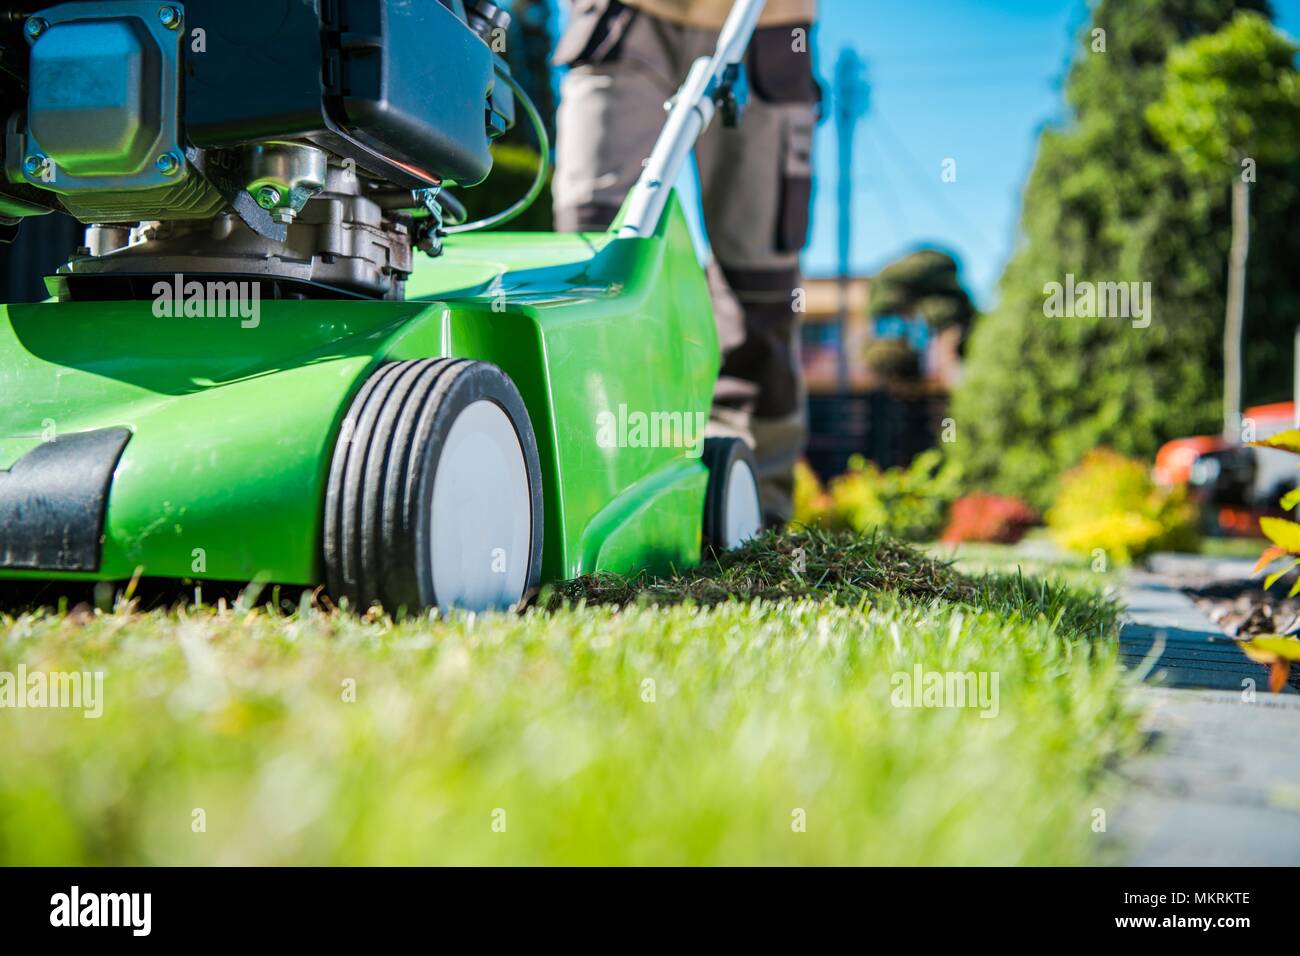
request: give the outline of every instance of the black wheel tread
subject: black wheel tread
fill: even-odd
[[[461,376],[471,369],[476,372],[455,402],[462,403],[480,394],[503,405],[514,424],[529,470],[530,487],[536,487],[526,588],[535,585],[540,571],[542,506],[538,451],[526,408],[511,380],[495,365],[467,359],[439,358],[385,363],[369,376],[358,391],[342,421],[327,480],[322,533],[326,582],[335,598],[347,598],[356,611],[378,603],[390,609],[422,607],[436,602],[429,566],[415,557],[427,552],[429,530],[420,516],[436,467],[434,439],[450,425],[440,425],[438,417]]]

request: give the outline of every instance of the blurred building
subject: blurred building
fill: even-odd
[[[953,327],[933,334],[925,320],[917,316],[893,315],[870,317],[870,277],[854,276],[848,281],[848,312],[842,333],[840,318],[840,292],[837,278],[806,278],[803,283],[805,309],[801,342],[803,368],[810,393],[840,392],[839,357],[842,338],[845,353],[848,390],[866,390],[886,386],[890,376],[884,375],[869,361],[874,348],[880,341],[897,340],[916,353],[919,373],[915,378],[929,389],[945,393],[951,390],[959,381],[961,330]]]
[[[861,455],[883,467],[905,466],[914,456],[936,444],[950,393],[960,374],[960,329],[950,328],[933,334],[925,320],[915,316],[870,316],[871,278],[856,275],[848,280],[848,312],[841,323],[839,281],[834,278],[805,278],[801,356],[809,394],[809,462],[824,480],[843,471],[852,455]],[[841,349],[845,382],[841,383]]]

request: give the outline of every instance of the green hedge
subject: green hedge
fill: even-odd
[[[1041,508],[1050,501],[1056,479],[1091,449],[1104,444],[1124,454],[1148,458],[1169,438],[1219,430],[1226,256],[1229,242],[1228,190],[1196,184],[1148,128],[1144,110],[1162,92],[1164,59],[1168,51],[1190,37],[1219,29],[1239,9],[1265,9],[1265,3],[1224,0],[1101,0],[1081,42],[1065,91],[1072,116],[1066,126],[1045,130],[1023,201],[1020,242],[1003,276],[996,308],[976,322],[969,341],[964,379],[953,400],[959,440],[951,448],[973,484],[1022,497]],[[1300,164],[1272,168],[1260,164],[1247,301],[1245,375],[1248,403],[1288,397],[1291,371],[1289,351],[1300,295],[1291,277],[1300,251],[1300,230],[1293,229],[1291,212],[1300,201]],[[1150,281],[1154,311],[1146,329],[1119,318],[1049,318],[1044,315],[1045,284],[1065,281],[1067,274],[1091,281]],[[1093,28],[1105,29],[1106,52],[1092,52]]]

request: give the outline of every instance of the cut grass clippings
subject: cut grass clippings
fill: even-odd
[[[627,577],[605,573],[584,576],[552,587],[541,602],[551,610],[570,604],[625,606],[631,604],[663,605],[690,602],[710,607],[726,601],[782,601],[806,599],[853,606],[884,591],[917,601],[941,601],[997,611],[1012,619],[1043,616],[1060,623],[1068,634],[1103,637],[1114,625],[1119,608],[1114,598],[1043,577],[1027,578],[1022,573],[976,574],[958,572],[953,564],[888,537],[811,529],[782,534],[768,533],[730,552],[710,555],[700,566],[666,577],[641,576]]]
[[[557,588],[524,615],[466,615],[439,621],[325,612],[305,601],[297,612],[201,607],[63,614],[45,609],[0,619],[0,672],[103,672],[103,716],[93,720],[72,709],[0,709],[0,864],[1078,864],[1103,859],[1092,812],[1109,788],[1108,765],[1138,742],[1115,657],[1112,603],[1092,593],[1016,575],[973,577],[891,541],[808,534],[764,538],[695,572],[628,583],[602,574]],[[997,675],[997,700],[975,708],[898,706],[899,678],[934,672]]]

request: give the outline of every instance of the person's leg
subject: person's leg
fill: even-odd
[[[787,521],[792,511],[793,466],[806,444],[806,407],[798,350],[799,323],[793,294],[799,283],[799,254],[806,240],[811,192],[811,143],[816,114],[816,94],[809,53],[797,41],[794,27],[760,28],[747,57],[752,96],[738,128],[711,127],[698,149],[708,231],[721,268],[743,311],[743,336],[724,349],[722,373],[715,396],[715,417],[747,431],[754,439],[764,509],[771,521]]]
[[[609,226],[641,170],[666,119],[665,101],[674,94],[695,58],[713,53],[718,33],[669,23],[611,0],[598,0],[576,13],[557,47],[555,62],[571,66],[562,83],[557,122],[556,173],[553,183],[554,214],[557,231],[600,231]],[[753,447],[756,441],[749,428],[749,413],[738,409],[757,395],[757,385],[729,377],[719,383],[707,433],[737,437]],[[743,345],[746,337],[744,313],[716,260],[709,264],[708,278],[719,343],[724,355]]]
[[[681,67],[671,43],[673,26],[613,0],[597,0],[578,7],[557,46],[555,63],[571,67],[563,80],[557,116],[556,167],[552,188],[557,231],[597,231],[607,228],[639,175],[665,119],[664,103],[681,81]]]
[[[798,256],[805,239],[810,182],[809,158],[815,86],[806,53],[781,55],[781,48],[790,45],[791,28],[760,29],[748,58],[754,94],[739,129],[725,130],[716,121],[697,147],[707,226],[717,259],[708,272],[722,355],[722,372],[716,388],[709,433],[740,436],[756,449],[765,510],[773,522],[789,518],[793,463],[804,447],[805,417],[792,292],[798,281]],[[663,102],[675,92],[694,58],[712,53],[718,33],[672,24],[610,0],[596,0],[575,17],[558,44],[556,62],[572,65],[562,84],[553,190],[556,226],[561,232],[607,228],[639,173],[664,122]]]

